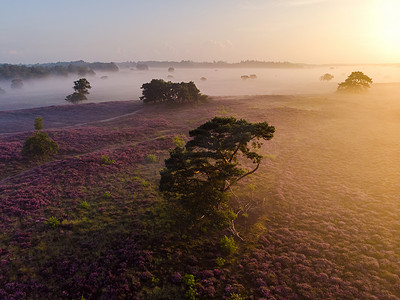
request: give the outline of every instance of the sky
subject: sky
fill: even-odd
[[[0,63],[37,63],[80,60],[110,62],[158,60],[163,61],[178,61],[182,60],[239,62],[243,60],[286,61],[297,63],[325,64],[342,63],[348,64],[377,63],[400,63],[400,0],[204,0],[200,1],[182,0],[0,0],[1,7],[0,28]]]

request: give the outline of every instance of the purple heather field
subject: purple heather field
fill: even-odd
[[[0,112],[0,299],[188,299],[188,285],[185,280],[188,274],[194,275],[196,292],[199,299],[400,299],[400,139],[400,106],[398,86],[382,86],[371,90],[368,95],[256,96],[214,97],[207,103],[193,106],[171,107],[142,104],[134,101],[59,106]],[[237,219],[237,228],[244,240],[235,239],[239,251],[223,260],[218,240],[229,231],[201,236],[177,236],[168,230],[157,187],[161,168],[176,135],[182,136],[214,116],[233,116],[253,122],[266,121],[277,129],[274,138],[264,143],[260,151],[265,157],[260,168],[256,173],[234,188],[235,196],[248,203],[258,203]],[[33,121],[36,116],[43,116],[44,130],[60,147],[59,153],[44,161],[28,161],[20,155],[25,139],[33,133]]]

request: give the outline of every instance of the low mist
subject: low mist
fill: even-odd
[[[393,66],[343,66],[335,67],[326,66],[322,67],[291,69],[265,69],[261,68],[253,69],[238,68],[234,69],[176,69],[169,73],[167,68],[163,69],[138,70],[122,69],[118,72],[105,73],[97,72],[95,76],[86,76],[92,87],[87,102],[96,102],[130,100],[138,100],[141,95],[141,85],[153,79],[162,79],[175,82],[187,81],[194,81],[202,93],[211,96],[264,95],[287,94],[312,94],[331,93],[335,91],[338,83],[346,79],[353,70],[361,71],[372,78],[375,83],[400,82],[400,68]],[[78,80],[80,76],[71,76],[67,77],[55,77],[37,80],[25,80],[22,89],[11,89],[11,81],[0,81],[0,87],[6,92],[0,95],[0,110],[9,110],[54,105],[66,105],[65,97],[73,92],[73,81]],[[320,81],[320,77],[326,73],[332,74],[334,78],[330,81]]]

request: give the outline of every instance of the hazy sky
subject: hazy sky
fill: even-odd
[[[0,35],[0,63],[28,63],[78,60],[95,61],[182,60],[205,61],[221,60],[231,62],[246,60],[285,61],[311,63],[400,63],[400,0],[203,0],[199,1],[185,0],[1,0]]]

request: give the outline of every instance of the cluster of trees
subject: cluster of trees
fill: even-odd
[[[251,123],[244,120],[231,117],[216,117],[188,133],[192,139],[183,146],[179,145],[170,151],[170,156],[165,162],[165,167],[161,172],[159,188],[166,198],[174,203],[174,207],[182,220],[186,220],[194,225],[221,227],[227,226],[237,216],[228,204],[228,192],[232,186],[247,176],[257,171],[263,158],[257,151],[262,146],[262,141],[272,139],[275,129],[266,122],[256,123]],[[249,161],[253,164],[253,168],[249,170],[241,166],[240,158]]]
[[[167,82],[161,79],[153,79],[151,82],[143,84],[141,88],[143,96],[139,98],[145,103],[157,102],[166,103],[175,103],[194,102],[203,101],[207,99],[207,95],[202,95],[196,85],[191,81],[187,83],[183,82],[179,83],[174,83],[170,81]]]
[[[74,84],[73,88],[75,91],[74,93],[67,96],[65,100],[69,102],[76,103],[80,102],[87,99],[86,95],[90,94],[89,93],[89,89],[91,89],[91,86],[89,82],[86,78],[82,78],[74,82]]]
[[[41,131],[43,128],[43,122],[41,117],[37,117],[34,122],[34,127],[36,131],[35,134],[27,138],[23,146],[21,153],[23,157],[30,159],[42,159],[46,158],[50,155],[58,153],[59,147],[58,143],[51,139],[48,134]]]

